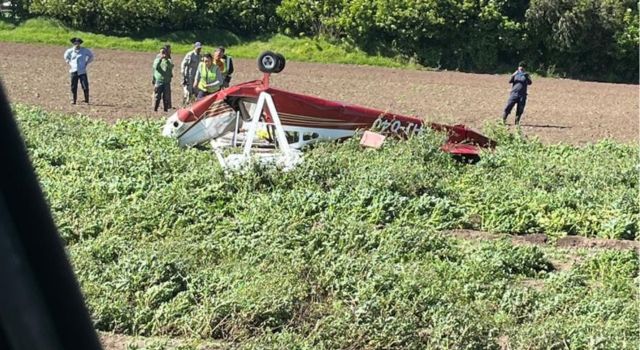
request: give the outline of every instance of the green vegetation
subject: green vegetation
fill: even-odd
[[[569,253],[558,249],[510,244],[509,240],[471,242],[454,239],[440,232],[448,228],[478,228],[496,232],[569,234],[638,239],[638,147],[604,141],[581,148],[564,145],[545,146],[535,140],[527,141],[496,126],[486,131],[501,145],[475,165],[461,164],[439,150],[443,136],[431,132],[404,142],[389,141],[381,151],[361,150],[356,141],[319,145],[305,154],[305,163],[288,174],[258,167],[226,177],[209,151],[178,148],[172,140],[160,137],[158,121],[121,121],[113,125],[90,119],[52,114],[19,105],[16,110],[26,144],[98,329],[130,334],[198,337],[229,342],[240,348],[286,348],[311,349],[364,348],[499,349],[503,343],[515,349],[591,348],[596,349],[635,349],[640,339],[637,323],[638,257],[636,252],[597,251]],[[573,263],[570,269],[555,263],[558,255]]]
[[[128,0],[24,0],[17,2],[13,13],[18,20],[39,16],[58,19],[74,28],[119,35],[147,35],[152,38],[172,31],[224,29],[246,38],[269,37],[278,33],[294,37],[326,38],[333,43],[345,44],[373,55],[401,58],[427,67],[480,72],[508,71],[514,69],[517,62],[524,59],[529,61],[531,70],[543,74],[609,81],[638,83],[638,47],[640,43],[638,2],[634,0],[339,0],[316,1],[296,0],[221,0],[213,2],[198,0],[167,1],[163,0],[132,1]]]
[[[285,27],[295,33],[301,32],[311,35],[321,34],[349,40],[367,52],[380,52],[412,58],[423,66],[484,72],[495,71],[505,64],[511,70],[519,60],[528,60],[531,69],[540,73],[600,80],[638,82],[638,63],[639,27],[638,2],[634,0],[451,0],[428,0],[424,1],[402,0],[334,0],[319,2],[284,0],[275,10],[283,20]]]
[[[0,41],[10,42],[39,43],[70,46],[69,38],[78,36],[82,37],[88,47],[95,48],[101,48],[120,49],[138,51],[157,51],[166,43],[171,43],[174,51],[184,53],[192,49],[195,41],[199,40],[211,45],[233,45],[241,43],[241,39],[229,32],[220,30],[193,32],[177,32],[152,38],[121,37],[90,33],[71,29],[58,21],[38,18],[29,20],[17,26],[2,22],[0,28]]]
[[[229,51],[234,53],[237,57],[254,58],[264,51],[269,50],[284,54],[287,59],[297,61],[302,61],[326,63],[337,63],[380,66],[391,67],[399,67],[422,68],[418,65],[399,58],[394,58],[384,57],[380,55],[369,55],[359,49],[346,45],[338,45],[322,39],[298,38],[293,38],[282,35],[276,35],[266,40],[257,40],[231,47]]]
[[[355,48],[344,45],[336,45],[321,39],[299,38],[292,38],[281,35],[277,35],[265,40],[244,41],[237,36],[227,31],[219,30],[187,32],[177,32],[152,38],[120,37],[89,33],[70,29],[58,21],[42,19],[30,19],[18,26],[0,22],[0,41],[11,42],[40,43],[70,46],[69,39],[75,36],[81,36],[88,47],[132,50],[139,51],[157,51],[166,43],[171,43],[173,52],[180,53],[185,53],[193,49],[193,42],[202,41],[205,45],[204,51],[213,51],[214,47],[221,45],[227,46],[229,51],[234,57],[254,59],[263,51],[270,50],[282,53],[290,60],[319,62],[324,63],[345,63],[394,67],[417,67],[417,65],[404,63],[397,59],[369,55]]]

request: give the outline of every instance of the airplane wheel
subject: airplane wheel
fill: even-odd
[[[284,56],[281,54],[277,53],[276,56],[277,56],[279,60],[278,63],[279,63],[275,72],[275,73],[279,73],[283,70],[284,70],[286,64],[286,60]]]
[[[274,53],[270,51],[264,51],[258,58],[258,67],[261,72],[268,73],[277,73],[280,65],[280,59],[279,55]]]

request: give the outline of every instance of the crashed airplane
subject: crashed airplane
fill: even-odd
[[[270,86],[270,74],[281,72],[287,63],[282,55],[268,51],[261,54],[258,59],[258,69],[264,73],[262,79],[238,84],[209,95],[186,108],[180,109],[168,118],[162,132],[164,136],[176,138],[180,146],[193,146],[209,141],[223,167],[237,167],[257,157],[251,155],[251,150],[262,149],[280,150],[277,155],[272,152],[258,152],[262,158],[274,160],[284,168],[293,168],[301,159],[300,151],[304,146],[323,140],[340,140],[354,136],[357,131],[373,129],[381,133],[408,137],[421,133],[427,128],[445,133],[447,137],[441,149],[449,154],[470,159],[479,157],[482,148],[495,148],[495,142],[463,125],[448,125],[426,122],[415,116],[406,116],[346,103],[331,101],[317,97],[294,93]],[[243,154],[223,156],[222,150],[229,147],[237,147],[243,145]]]

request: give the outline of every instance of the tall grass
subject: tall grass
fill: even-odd
[[[161,137],[157,121],[122,121],[114,125],[79,117],[66,117],[19,105],[17,113],[30,155],[75,268],[97,329],[131,334],[198,337],[233,343],[232,348],[364,349],[544,349],[565,348],[635,349],[640,339],[637,323],[638,257],[636,251],[581,253],[570,268],[556,269],[551,257],[568,256],[564,251],[513,245],[507,240],[476,242],[457,241],[438,231],[462,226],[501,232],[546,232],[632,238],[637,236],[638,147],[605,141],[585,148],[541,145],[507,133],[504,129],[489,130],[501,145],[475,165],[460,164],[439,150],[443,136],[432,132],[405,142],[390,141],[379,151],[362,150],[355,140],[339,144],[322,144],[305,153],[305,162],[289,173],[259,167],[226,177],[210,152],[197,149],[179,149],[172,140]]]
[[[222,45],[228,47],[229,53],[238,58],[256,58],[262,51],[271,50],[284,54],[288,60],[326,63],[340,63],[394,67],[421,68],[417,65],[407,63],[398,59],[376,56],[370,56],[362,51],[346,45],[336,45],[320,39],[298,38],[293,38],[282,35],[277,35],[267,38],[248,41],[224,30],[190,31],[175,32],[155,37],[119,37],[79,31],[71,29],[57,21],[45,19],[31,19],[17,26],[0,21],[0,41],[9,42],[36,43],[67,46],[71,37],[82,37],[87,47],[117,49],[137,51],[156,51],[166,43],[171,44],[174,53],[185,53],[192,49],[194,41],[200,41],[205,45],[204,50],[211,51],[216,47]]]

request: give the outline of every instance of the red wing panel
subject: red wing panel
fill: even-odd
[[[271,95],[283,123],[296,126],[351,130],[371,128],[376,120],[381,117],[390,120],[398,120],[404,124],[422,124],[421,120],[416,117],[409,117],[385,112],[360,106],[327,100],[319,98],[290,92],[273,88],[269,88],[265,90]]]
[[[479,147],[495,147],[495,142],[463,125],[456,125],[452,126],[434,123],[423,125],[423,121],[419,118],[414,116],[405,116],[350,104],[326,100],[321,98],[294,93],[274,88],[268,86],[268,75],[265,78],[236,85],[213,94],[195,103],[189,108],[181,109],[177,112],[179,120],[183,122],[190,122],[198,120],[203,114],[209,115],[214,111],[228,105],[222,103],[228,98],[248,98],[252,100],[257,100],[261,92],[266,92],[271,95],[283,125],[316,128],[348,130],[367,129],[374,127],[384,132],[405,135],[417,133],[427,126],[434,130],[446,132],[449,136],[442,148],[445,152],[464,155],[479,155]],[[269,119],[268,111],[264,111]]]

